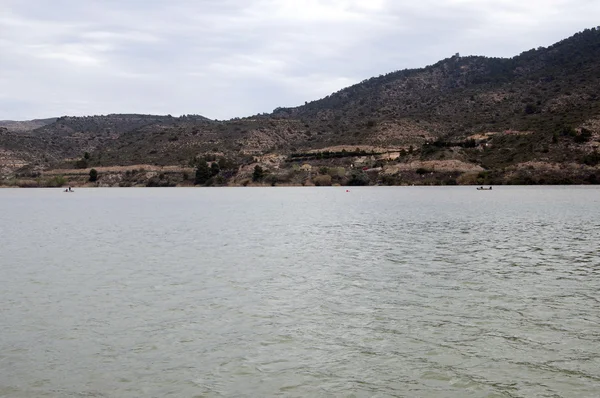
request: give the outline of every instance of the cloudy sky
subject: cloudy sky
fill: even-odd
[[[87,115],[112,113],[201,114],[214,119],[225,119],[272,111],[276,106],[295,106],[324,96],[363,79],[401,69],[426,66],[458,52],[462,55],[511,56],[535,47],[550,45],[579,31],[599,24],[600,0],[146,0],[0,0],[0,118],[21,120],[66,115]]]

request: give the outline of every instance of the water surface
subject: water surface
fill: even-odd
[[[307,188],[79,189],[71,195],[58,190],[2,189],[0,193],[0,397],[248,397],[271,396],[438,397],[597,397],[600,390],[600,189],[592,187],[498,187],[492,191],[478,191],[470,187],[375,187],[363,188]]]

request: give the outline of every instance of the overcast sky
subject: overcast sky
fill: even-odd
[[[218,0],[0,0],[0,118],[21,120],[66,115],[87,115],[113,113],[201,114],[213,119],[226,119],[270,111],[279,106],[294,106],[319,98],[364,79],[400,69],[423,67],[455,54],[511,57],[534,47],[550,45],[579,31],[599,24],[600,0]]]

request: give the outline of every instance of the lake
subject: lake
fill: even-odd
[[[563,187],[496,187],[491,191],[478,191],[473,187],[417,187],[82,189],[67,194],[58,189],[0,189],[0,397],[228,397],[305,396],[396,397],[598,397],[600,386],[600,187]]]

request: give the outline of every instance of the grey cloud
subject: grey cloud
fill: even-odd
[[[540,45],[549,45],[578,31],[595,25],[594,17],[600,14],[600,3],[583,0],[529,0],[444,0],[397,1],[387,0],[187,0],[172,1],[60,0],[51,2],[3,0],[0,10],[0,119],[23,119],[71,114],[77,115],[122,112],[174,114],[197,113],[220,119],[271,111],[278,106],[294,106],[323,96],[369,77],[401,69],[425,66],[457,53],[496,56],[511,56]]]

